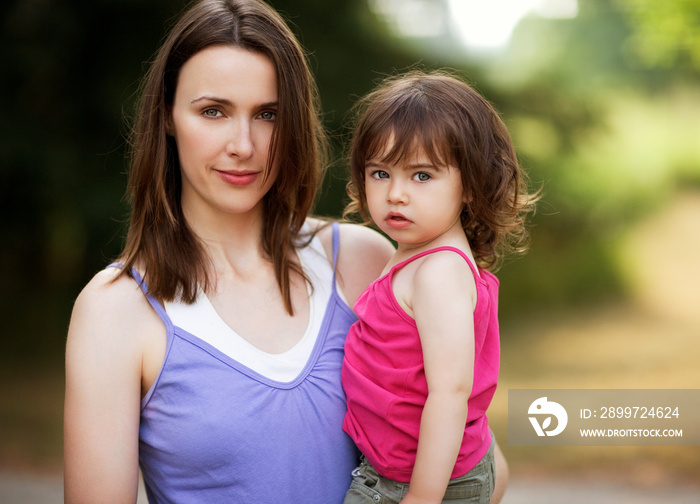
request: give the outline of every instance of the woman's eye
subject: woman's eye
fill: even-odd
[[[421,182],[425,182],[429,180],[430,180],[431,176],[427,173],[423,172],[419,172],[414,175],[414,177],[417,181]]]
[[[214,108],[208,108],[203,111],[203,115],[207,117],[219,117],[220,115],[220,111]]]
[[[275,120],[277,116],[276,112],[272,111],[265,111],[260,114],[260,118],[267,121],[273,121]]]

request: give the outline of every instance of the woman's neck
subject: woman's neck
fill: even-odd
[[[210,258],[212,266],[218,274],[228,270],[246,270],[253,263],[262,260],[269,261],[264,256],[262,245],[264,224],[263,219],[262,204],[248,212],[244,213],[227,213],[219,211],[208,211],[201,209],[194,211],[183,208],[183,212],[188,224],[194,233],[201,241]]]

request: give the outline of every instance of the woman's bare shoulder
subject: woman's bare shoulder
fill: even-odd
[[[114,337],[119,339],[125,338],[123,343],[127,343],[129,335],[135,335],[141,332],[140,328],[153,328],[158,318],[136,281],[127,275],[120,275],[119,268],[108,268],[97,273],[88,283],[79,294],[74,304],[69,333],[69,339],[96,338],[105,338]]]
[[[356,299],[367,286],[378,277],[394,253],[394,248],[390,241],[378,232],[370,228],[350,223],[340,223],[339,227],[340,235],[340,242],[337,267],[339,285],[351,307]],[[332,231],[329,226],[319,230],[318,235],[327,251],[331,250]]]
[[[380,273],[395,251],[394,247],[388,239],[383,235],[371,228],[351,223],[340,223],[340,235],[341,245],[348,254],[364,256],[363,263],[367,260],[378,263]]]
[[[105,315],[112,312],[118,312],[126,308],[136,308],[146,301],[145,297],[136,281],[127,275],[120,275],[121,271],[115,267],[104,269],[96,274],[81,291],[75,303],[76,308],[93,309],[105,309]]]
[[[353,251],[377,254],[388,259],[395,251],[393,246],[389,240],[380,233],[368,227],[352,223],[344,222],[339,222],[339,227],[341,246],[348,251]],[[331,221],[317,218],[309,218],[306,222],[310,230],[316,233],[325,247],[331,250],[332,246],[332,230]]]

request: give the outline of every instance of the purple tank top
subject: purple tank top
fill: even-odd
[[[340,377],[345,337],[356,316],[336,292],[334,275],[332,294],[326,308],[323,324],[310,358],[300,375],[291,382],[276,382],[256,373],[197,337],[172,324],[161,304],[148,295],[149,301],[164,323],[167,331],[167,345],[164,363],[156,382],[142,401],[139,446],[140,465],[150,503],[235,503],[342,504],[359,453],[341,427],[346,408]],[[333,224],[333,268],[336,262],[339,241],[337,224]]]

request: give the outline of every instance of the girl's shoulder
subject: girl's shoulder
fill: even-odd
[[[469,261],[473,261],[468,253],[462,250],[453,247],[449,247],[429,251],[424,255],[416,259],[414,264],[415,272],[419,273],[427,279],[433,278],[438,279],[455,275],[466,275],[471,276],[471,270]]]
[[[476,292],[476,283],[480,277],[470,250],[459,247],[439,247],[418,258],[414,263],[412,268],[414,281],[424,288],[432,286],[439,291],[445,284],[457,285],[471,293]]]

